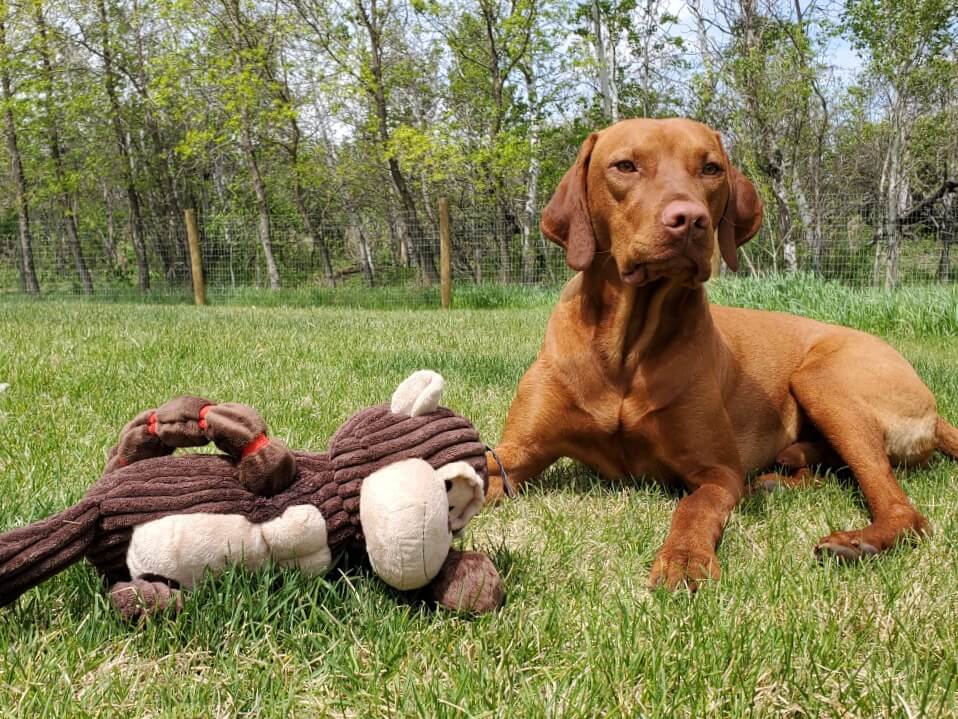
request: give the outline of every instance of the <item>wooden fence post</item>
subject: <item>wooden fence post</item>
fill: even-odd
[[[439,199],[439,223],[440,245],[440,275],[441,285],[440,292],[442,308],[447,309],[451,307],[452,287],[451,258],[451,244],[448,202],[447,198],[443,197]]]
[[[203,265],[198,231],[194,209],[185,209],[184,214],[191,260],[191,271],[195,305],[206,305],[205,284],[203,274]]]

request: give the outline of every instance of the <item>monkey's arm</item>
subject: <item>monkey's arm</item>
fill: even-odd
[[[143,411],[124,427],[116,445],[110,450],[105,473],[141,460],[169,455],[177,448],[201,446],[211,442],[237,462],[239,483],[249,491],[262,496],[271,496],[286,489],[295,477],[296,467],[293,455],[280,440],[268,437],[266,424],[253,408],[237,403],[215,404],[201,397],[184,396],[173,399],[159,408]]]

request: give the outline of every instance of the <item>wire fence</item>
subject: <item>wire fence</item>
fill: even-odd
[[[198,220],[206,287],[220,294],[256,289],[348,286],[418,286],[438,282],[439,228],[435,213],[420,212],[414,217],[357,212],[347,217],[316,220],[308,228],[298,219],[270,218],[265,229],[258,217],[210,216]],[[958,276],[958,202],[940,203],[917,221],[890,227],[874,198],[836,197],[822,203],[813,221],[806,226],[769,208],[760,235],[740,249],[742,272],[755,276],[801,271],[857,287],[953,282]],[[81,231],[75,244],[63,223],[39,224],[31,228],[33,266],[42,295],[70,294],[109,297],[156,295],[189,295],[192,286],[185,225],[168,220],[147,224],[142,235],[143,252],[138,254],[130,232]],[[521,214],[453,207],[450,211],[451,257],[454,283],[559,285],[571,275],[561,249],[544,239],[536,226]],[[0,294],[25,292],[20,237],[16,231],[0,235]]]

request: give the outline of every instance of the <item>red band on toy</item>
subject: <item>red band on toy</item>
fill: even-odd
[[[244,458],[257,452],[269,444],[269,439],[265,433],[262,433],[257,436],[242,449],[241,456]]]
[[[156,435],[158,430],[158,420],[155,412],[149,416],[148,421],[147,429],[148,433]]]
[[[205,430],[208,428],[208,424],[205,418],[207,413],[213,405],[211,404],[207,404],[202,407],[199,411],[199,420],[198,425],[201,430]]]
[[[128,463],[126,459],[121,456],[117,458],[116,466],[120,467],[125,467]]]

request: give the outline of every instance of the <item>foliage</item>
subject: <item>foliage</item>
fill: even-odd
[[[762,237],[776,266],[821,271],[821,260],[835,249],[819,227],[848,194],[880,196],[883,164],[901,153],[901,212],[958,174],[956,10],[955,0],[848,0],[840,5],[779,0],[685,0],[274,0],[31,0],[2,4],[7,28],[0,61],[14,89],[6,103],[13,113],[33,224],[59,228],[67,215],[77,218],[83,253],[109,255],[115,275],[131,275],[134,192],[156,276],[181,280],[189,275],[181,209],[191,205],[203,216],[266,214],[300,223],[305,233],[320,218],[355,224],[358,216],[401,217],[394,233],[369,253],[419,262],[410,243],[422,238],[422,223],[437,223],[436,202],[440,195],[517,231],[497,237],[502,258],[536,227],[523,208],[533,193],[533,206],[542,206],[584,135],[615,117],[687,115],[703,119],[721,130],[731,154],[762,190],[768,213]],[[13,177],[1,175],[0,218],[15,228]],[[118,111],[112,112],[103,57],[111,53]],[[836,65],[835,53],[858,53],[851,71]],[[59,171],[48,138],[55,127],[62,159]],[[907,99],[907,113],[896,109],[895,98]]]

